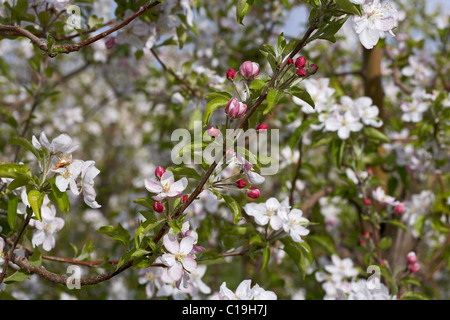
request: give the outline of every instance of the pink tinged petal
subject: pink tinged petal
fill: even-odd
[[[380,35],[378,30],[372,29],[365,29],[359,34],[359,38],[363,46],[367,49],[371,49],[378,43],[379,37]]]
[[[265,204],[268,209],[278,210],[279,207],[280,209],[280,204],[278,200],[277,199],[272,197],[267,200]]]
[[[37,138],[33,135],[32,140],[32,144],[36,149],[40,149],[42,147]]]
[[[186,188],[188,184],[188,182],[187,178],[183,177],[183,178],[172,184],[171,185],[169,194],[179,194],[183,192]]]
[[[172,254],[166,253],[161,256],[161,262],[165,265],[170,267],[174,265],[176,263],[175,256]]]
[[[338,131],[338,135],[340,139],[344,140],[349,138],[350,134],[350,130],[349,129],[345,127],[341,127]]]
[[[254,185],[258,185],[262,184],[265,180],[266,179],[257,173],[252,171],[247,171],[246,174],[247,179],[250,183]]]
[[[248,215],[253,216],[255,216],[264,213],[266,210],[265,206],[263,204],[253,203],[249,203],[244,206],[245,213],[246,212]]]
[[[175,281],[178,281],[182,276],[183,272],[183,268],[180,262],[175,262],[175,264],[168,269],[168,274],[171,279]]]
[[[170,171],[166,171],[161,177],[161,185],[163,185],[163,186],[167,184],[172,185],[174,182],[174,176],[172,172]]]
[[[35,247],[43,243],[45,239],[45,231],[41,230],[39,230],[33,233],[32,242],[33,247]]]
[[[149,179],[145,179],[144,183],[145,187],[149,192],[154,193],[158,193],[162,192],[163,189],[161,185],[160,184],[153,181]]]
[[[60,231],[64,226],[65,225],[65,221],[61,218],[55,218],[52,222],[54,225],[53,229],[53,233],[56,232]]]
[[[179,253],[188,255],[192,250],[195,240],[193,237],[189,236],[187,236],[181,240],[179,247]]]
[[[180,249],[180,246],[177,239],[172,235],[170,234],[168,234],[163,237],[163,243],[166,249],[167,250],[171,253],[174,254],[178,253]]]
[[[55,184],[61,192],[65,192],[67,189],[69,185],[70,181],[69,179],[66,179],[62,176],[60,175],[56,177]]]
[[[40,144],[45,148],[49,150],[50,150],[51,145],[50,144],[46,135],[45,132],[41,132],[39,140]]]
[[[47,251],[51,251],[55,246],[55,239],[53,235],[51,234],[46,234],[45,240],[44,240],[42,248]]]
[[[279,230],[282,226],[282,222],[281,218],[277,216],[273,216],[270,220],[270,225],[273,230]]]
[[[197,263],[194,259],[193,257],[188,255],[184,258],[182,263],[184,268],[189,272],[193,272],[197,267]]]
[[[52,145],[55,151],[61,151],[67,153],[71,153],[66,151],[69,150],[72,144],[72,139],[66,134],[62,134],[52,140]]]
[[[152,196],[152,199],[156,201],[160,201],[166,198],[167,196],[167,194],[162,194],[162,193],[156,196]]]
[[[241,297],[245,297],[249,296],[250,292],[251,280],[243,280],[239,285],[236,290],[236,295]]]
[[[259,225],[263,226],[267,225],[269,221],[269,217],[266,215],[258,215],[256,216],[255,217],[255,222]]]

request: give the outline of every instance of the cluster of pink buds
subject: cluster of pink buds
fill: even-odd
[[[305,77],[309,75],[315,74],[318,70],[318,66],[315,64],[308,64],[308,66],[305,70],[305,68],[307,65],[307,61],[306,57],[302,56],[300,56],[295,60],[296,74],[300,77]],[[288,61],[289,66],[290,65],[294,64],[294,61],[291,57]]]
[[[249,197],[254,199],[259,198],[260,194],[260,190],[256,187],[254,187],[252,186],[246,190],[246,193]],[[247,183],[245,180],[241,179],[240,179],[236,181],[235,184],[238,188],[242,189],[246,187],[247,187]]]
[[[420,266],[417,260],[417,256],[416,256],[415,252],[409,252],[406,257],[407,262],[409,265],[409,270],[411,273],[415,273],[419,271],[420,270]]]
[[[372,238],[372,233],[367,232],[363,232],[362,237],[361,241],[360,239],[360,244],[361,246],[365,246],[367,243],[366,241]]]

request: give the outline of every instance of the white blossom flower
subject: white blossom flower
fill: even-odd
[[[393,197],[386,194],[384,190],[380,187],[377,187],[377,189],[372,191],[372,195],[374,199],[381,203],[381,204],[386,205],[396,206],[398,203],[398,201]]]
[[[324,267],[326,271],[330,273],[333,281],[337,283],[337,282],[341,282],[344,278],[350,278],[358,276],[358,272],[353,266],[353,261],[349,258],[341,259],[336,255],[332,255],[331,260],[332,258],[332,263]]]
[[[76,181],[78,177],[81,173],[81,170],[83,165],[83,161],[79,160],[74,160],[71,164],[65,167],[55,169],[51,170],[60,174],[56,177],[55,184],[61,192],[65,192],[69,186],[71,191],[74,195],[78,195],[79,192]]]
[[[302,236],[308,235],[310,231],[305,227],[309,222],[309,220],[303,217],[303,212],[299,209],[293,209],[288,213],[284,211],[280,211],[279,214],[282,220],[283,226],[284,231],[290,235],[295,242],[303,242]]]
[[[56,216],[56,209],[54,205],[49,206],[50,202],[47,196],[45,196],[41,210],[41,215],[42,221],[36,220],[31,220],[29,224],[37,229],[33,234],[32,241],[33,248],[42,244],[42,248],[46,251],[52,250],[55,246],[55,238],[54,234],[59,231],[64,227],[64,220]]]
[[[361,279],[356,282],[351,282],[351,290],[348,297],[348,300],[394,300],[396,299],[395,295],[391,295],[387,287],[383,284],[379,282],[379,288],[369,289],[367,281],[363,279]]]
[[[185,269],[189,272],[193,271],[197,268],[197,264],[193,257],[190,254],[193,248],[194,242],[194,238],[189,236],[182,239],[179,244],[177,238],[170,234],[168,234],[163,237],[163,242],[165,247],[168,252],[162,255],[161,259],[162,263],[169,267],[168,272],[169,277],[175,281],[180,280],[183,274],[183,269]]]
[[[363,127],[358,118],[353,115],[349,110],[344,115],[338,114],[340,113],[335,112],[332,117],[329,117],[325,122],[325,126],[326,130],[335,132],[336,130],[340,139],[345,140],[349,138],[351,132],[356,132],[360,131]]]
[[[367,49],[372,49],[378,42],[381,37],[390,36],[394,36],[392,30],[397,26],[398,14],[397,10],[391,5],[387,3],[382,7],[379,0],[366,0],[362,7],[362,16],[353,15],[352,20],[352,25],[355,32],[357,33],[362,44]]]
[[[279,230],[282,226],[282,222],[281,218],[277,215],[277,211],[281,209],[281,203],[275,198],[273,197],[268,199],[265,203],[248,203],[244,206],[244,210],[245,210],[247,214],[254,217],[256,223],[262,226],[269,224],[273,230]]]
[[[265,290],[256,284],[252,289],[251,286],[251,281],[250,279],[244,280],[240,283],[235,292],[231,291],[226,285],[224,281],[220,287],[220,290],[217,298],[220,300],[275,300],[278,298],[274,292]]]
[[[145,187],[149,192],[154,193],[158,193],[158,195],[152,197],[155,201],[160,201],[165,198],[168,197],[172,198],[180,196],[187,186],[188,182],[187,178],[183,177],[183,178],[175,182],[174,176],[171,171],[167,171],[161,176],[161,180],[159,182],[155,182],[149,179],[145,179]]]

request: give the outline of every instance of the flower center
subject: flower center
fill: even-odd
[[[164,193],[168,193],[170,190],[170,184],[168,183],[164,185],[163,189]]]
[[[185,254],[178,253],[176,254],[175,255],[175,259],[180,262],[182,262],[186,256]]]

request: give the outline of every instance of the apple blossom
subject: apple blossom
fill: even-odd
[[[151,197],[155,200],[160,201],[168,197],[172,198],[180,196],[187,186],[188,182],[187,178],[183,177],[183,178],[175,182],[174,176],[171,171],[167,171],[161,176],[161,180],[159,182],[155,182],[150,179],[145,179],[144,183],[147,190],[152,193],[156,193],[159,195]]]
[[[408,263],[409,264],[413,264],[417,263],[417,257],[415,253],[415,252],[412,252],[412,251],[407,254],[406,259]]]
[[[164,205],[162,203],[158,202],[154,202],[153,205],[154,210],[159,213],[162,213],[164,210]]]
[[[155,176],[159,179],[161,179],[162,176],[166,171],[163,167],[159,166],[155,169]]]
[[[41,245],[44,250],[48,251],[52,250],[55,246],[55,238],[54,234],[59,231],[63,228],[65,223],[63,219],[56,217],[56,207],[50,203],[50,201],[47,196],[45,196],[41,210],[41,215],[42,221],[36,220],[31,220],[29,224],[37,229],[33,232],[32,243],[33,247]]]
[[[285,232],[289,234],[295,242],[301,242],[305,241],[300,237],[308,235],[310,231],[305,227],[309,222],[309,220],[303,217],[303,212],[299,209],[293,209],[288,213],[285,211],[279,211],[279,215],[282,220],[282,226]]]
[[[354,15],[352,19],[352,25],[355,32],[357,33],[362,44],[367,49],[372,49],[377,44],[379,39],[386,36],[394,36],[392,30],[397,26],[398,14],[397,10],[393,6],[388,3],[382,6],[381,5],[379,0],[366,0],[362,7],[362,15],[360,16]]]
[[[248,203],[244,206],[244,210],[245,210],[247,214],[254,217],[256,223],[262,226],[269,224],[273,230],[279,230],[282,226],[282,221],[280,217],[279,217],[277,213],[281,209],[281,203],[275,198],[273,197],[268,199],[265,203]]]
[[[234,69],[230,68],[229,68],[226,73],[226,78],[229,80],[234,80],[236,73]]]
[[[183,238],[179,244],[178,240],[172,235],[168,234],[163,237],[164,246],[168,252],[161,256],[161,260],[163,264],[169,267],[167,271],[169,276],[172,280],[176,281],[180,280],[183,274],[183,269],[186,269],[186,271],[191,272],[197,268],[197,264],[193,257],[190,254],[193,248],[194,242],[194,238],[189,236]]]

